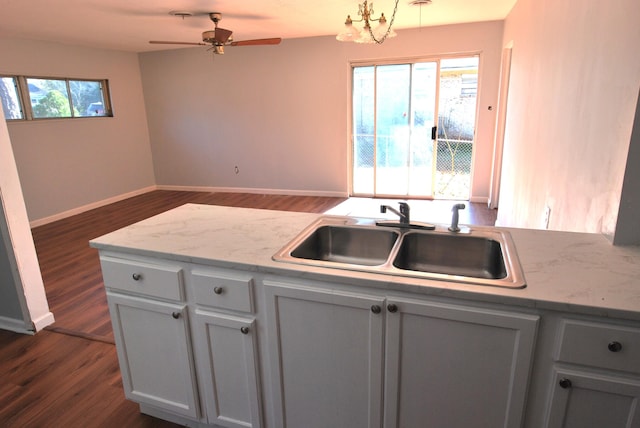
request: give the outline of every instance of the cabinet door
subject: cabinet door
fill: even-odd
[[[265,281],[265,292],[267,304],[268,336],[274,408],[274,419],[273,426],[281,428],[361,428],[381,426],[382,410],[383,299],[362,294],[353,294],[332,290],[323,290],[300,286],[292,287],[282,284]]]
[[[640,409],[638,409],[640,397],[640,381],[593,373],[587,371],[583,372],[563,369],[554,369],[554,377],[546,426],[550,428],[572,428],[595,427],[620,428],[640,428]]]
[[[125,394],[128,399],[189,417],[197,417],[195,377],[190,349],[185,305],[161,302],[107,292],[107,294]]]
[[[387,304],[385,403],[385,428],[436,427],[462,428],[479,427],[521,427],[538,317],[462,306],[394,299],[388,299]]]
[[[255,324],[254,320],[196,310],[196,321],[198,332],[198,367],[205,396],[208,422],[231,428],[261,428],[261,408],[259,398],[259,391],[257,359],[257,351],[255,339]]]

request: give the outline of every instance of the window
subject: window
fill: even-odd
[[[5,114],[5,120],[33,120],[57,118],[71,118],[105,116],[112,116],[107,80],[94,80],[59,78],[49,78],[14,76],[0,76],[0,96]]]

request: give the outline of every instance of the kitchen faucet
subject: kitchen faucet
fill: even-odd
[[[380,213],[385,213],[389,210],[394,213],[400,217],[400,224],[409,226],[410,222],[410,208],[407,202],[399,202],[399,206],[400,210],[399,211],[387,205],[380,205]]]
[[[452,208],[452,218],[451,225],[448,229],[449,231],[454,232],[458,232],[462,229],[458,226],[459,218],[459,210],[461,209],[465,209],[465,204],[455,204]]]

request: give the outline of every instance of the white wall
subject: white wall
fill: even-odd
[[[0,74],[30,75],[34,76],[109,79],[114,112],[114,118],[81,118],[69,120],[10,122],[8,128],[19,173],[29,218],[32,222],[104,200],[142,189],[155,184],[137,54],[75,47],[37,41],[0,39]]]
[[[476,144],[476,162],[471,195],[484,201],[488,196],[496,108],[489,112],[488,106],[495,106],[500,66],[502,21],[398,31],[398,38],[388,40],[382,45],[361,45],[337,42],[334,37],[323,37],[285,40],[277,47],[228,47],[224,56],[214,56],[203,48],[160,51],[141,54],[140,60],[156,177],[158,185],[272,190],[293,193],[345,195],[348,191],[348,135],[350,60],[413,58],[452,53],[481,53],[480,105]],[[237,164],[240,173],[233,172]]]
[[[519,0],[505,22],[504,45],[513,40],[512,66],[498,220],[498,225],[539,228],[545,205],[551,207],[550,228],[571,231],[599,232],[612,236],[615,228],[640,79],[640,25],[640,3],[635,0],[622,0],[614,4],[593,0]]]
[[[33,333],[54,322],[53,314],[49,310],[36,252],[28,220],[13,152],[5,120],[0,120],[0,269],[0,300],[0,328],[26,333]],[[0,117],[5,117],[1,106],[0,106]]]

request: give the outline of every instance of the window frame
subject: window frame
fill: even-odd
[[[109,83],[108,79],[72,78],[66,77],[19,75],[7,73],[0,73],[0,78],[10,78],[14,79],[15,84],[22,114],[22,118],[3,118],[8,122],[22,122],[37,121],[58,120],[77,119],[96,118],[113,117],[113,111]],[[69,105],[71,116],[65,117],[35,117],[28,84],[28,79],[55,80],[64,82],[67,91],[66,95]],[[74,115],[74,102],[71,90],[71,82],[89,82],[98,83],[101,91],[104,110],[104,114],[95,116],[89,115]]]

